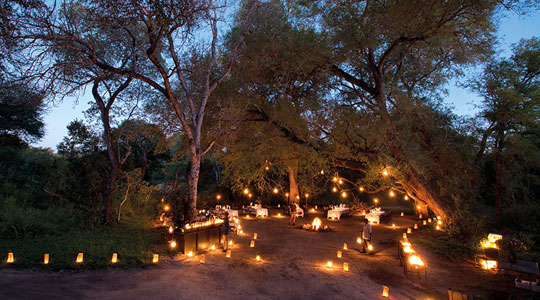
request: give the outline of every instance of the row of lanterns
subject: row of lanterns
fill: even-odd
[[[6,263],[10,264],[15,263],[14,253],[9,251]],[[83,263],[84,259],[84,253],[80,252],[81,253],[78,253],[76,257],[75,262],[79,264]],[[44,265],[48,265],[50,260],[50,254],[46,253],[45,253],[43,257],[43,263]],[[118,262],[118,254],[113,252],[112,257],[110,263],[115,264]],[[152,261],[154,263],[158,263],[159,259],[159,255],[157,254],[153,254]]]

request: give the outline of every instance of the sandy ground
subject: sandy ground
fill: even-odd
[[[241,217],[241,223],[245,232],[242,236],[233,235],[232,257],[228,260],[220,249],[206,253],[206,264],[200,264],[197,256],[191,258],[181,255],[169,260],[165,259],[157,266],[142,269],[120,270],[116,269],[77,273],[68,272],[52,273],[7,269],[0,270],[0,299],[219,299],[223,300],[234,299],[381,299],[382,285],[390,287],[390,299],[448,299],[446,290],[450,287],[470,291],[481,285],[495,288],[501,284],[499,277],[482,271],[469,264],[444,263],[415,244],[415,233],[409,235],[411,242],[428,266],[428,284],[412,284],[405,277],[397,259],[397,242],[406,228],[415,222],[411,218],[396,217],[388,224],[395,223],[398,228],[394,229],[387,225],[374,225],[374,236],[375,254],[369,256],[359,252],[356,236],[362,224],[360,217],[352,217],[338,221],[327,221],[321,212],[297,220],[297,226],[310,221],[317,216],[332,228],[333,232],[323,233],[308,232],[287,225],[288,218],[276,218],[276,211],[270,211],[270,218],[258,219]],[[350,250],[345,250],[341,259],[336,258],[336,251],[342,249],[344,243],[348,244]],[[255,248],[248,247],[254,232],[259,233]],[[343,261],[350,263],[350,272],[345,272],[342,268]],[[334,269],[326,268],[327,260],[333,260]],[[261,262],[254,261],[257,254],[263,258]]]

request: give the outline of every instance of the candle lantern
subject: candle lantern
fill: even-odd
[[[212,245],[210,248],[211,250],[215,250],[215,245]]]
[[[172,240],[174,241],[171,241],[170,246],[171,248],[175,248],[177,244],[176,245],[176,241]]]
[[[233,241],[231,239],[228,244],[230,245],[228,246],[232,246],[233,245]]]
[[[171,225],[169,228],[169,233],[172,234],[174,230],[174,229]]]
[[[328,261],[327,264],[327,266],[329,269],[332,268],[333,264],[332,261]]]
[[[83,253],[78,253],[76,260],[76,263],[82,263],[83,261]]]
[[[393,229],[397,228],[396,227],[395,223],[393,223],[392,226]]]
[[[257,262],[261,261],[260,255],[256,255],[256,261],[259,261]]]
[[[344,250],[348,250],[348,248],[347,243],[344,243],[343,248]]]
[[[423,224],[424,226],[427,225],[427,221],[425,220],[423,220]]]
[[[342,258],[342,251],[337,251],[337,258]]]
[[[189,251],[188,253],[188,257],[193,257],[193,251]]]
[[[439,225],[436,225],[436,230],[440,230],[441,229]]]
[[[8,254],[7,263],[14,263],[14,256],[12,252],[9,252]]]
[[[226,258],[230,258],[231,256],[231,250],[227,250],[226,253]]]
[[[113,253],[111,261],[112,264],[117,263],[118,259],[117,257],[117,253]]]
[[[343,266],[344,271],[349,271],[349,265],[346,261],[345,263],[344,261]]]
[[[370,244],[368,245],[368,249],[370,252],[374,249],[373,248],[372,244]]]
[[[250,247],[253,247],[251,248],[255,247],[255,240],[251,240]]]
[[[401,211],[401,217],[405,216],[404,215],[403,211],[402,213]]]
[[[200,256],[200,258],[199,262],[202,264],[206,263],[205,262],[205,255],[204,254]]]
[[[388,287],[383,285],[383,290],[382,295],[383,297],[388,298],[389,296],[389,289]]]
[[[412,233],[412,229],[409,227],[408,229],[407,227],[407,232],[408,234]]]
[[[432,219],[430,218],[428,218],[428,222],[431,223],[432,221]]]
[[[418,224],[415,223],[414,225],[414,229],[418,229]]]
[[[258,235],[257,233],[254,233],[253,238],[255,241],[257,239]]]
[[[403,233],[403,237],[402,235],[403,239],[407,239],[407,234],[405,233]]]
[[[360,244],[362,243],[362,241],[361,237],[357,237],[357,243]]]
[[[45,265],[49,263],[49,255],[47,252],[45,255],[44,253],[44,258],[43,262]]]
[[[159,259],[159,255],[157,254],[153,254],[153,257],[152,262],[154,263],[158,263]]]

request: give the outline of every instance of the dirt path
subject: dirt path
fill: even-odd
[[[412,285],[405,277],[396,256],[397,242],[405,228],[413,223],[412,219],[396,217],[393,221],[399,228],[394,230],[387,225],[374,225],[375,254],[371,256],[359,253],[359,247],[356,243],[356,234],[361,227],[360,217],[353,217],[339,221],[326,221],[320,213],[312,214],[304,220],[299,219],[297,225],[309,222],[317,215],[334,230],[328,233],[315,233],[297,229],[287,225],[287,219],[274,217],[276,212],[270,211],[271,217],[265,219],[241,218],[241,223],[245,232],[243,236],[233,236],[232,258],[226,259],[221,249],[206,253],[206,264],[200,264],[198,257],[188,258],[182,255],[154,267],[128,270],[109,270],[79,273],[64,272],[54,273],[19,271],[7,269],[0,270],[0,299],[218,299],[222,300],[235,299],[381,299],[382,285],[390,286],[390,299],[447,299],[446,292],[448,287],[467,289],[469,280],[489,280],[490,276],[469,268],[464,269],[458,265],[443,263],[422,250],[428,269],[429,280],[427,285]],[[343,259],[336,258],[336,250],[342,250],[343,243],[347,243],[350,249],[343,252]],[[248,247],[254,231],[259,234],[254,248]],[[350,272],[345,272],[342,268],[343,261],[350,263]],[[328,260],[333,260],[334,268],[330,270],[325,267]],[[257,254],[262,256],[263,262],[257,262],[253,259]]]

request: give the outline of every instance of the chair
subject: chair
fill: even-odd
[[[449,288],[448,291],[449,300],[471,300],[473,299],[472,294],[463,292],[458,290],[456,290]]]
[[[302,217],[303,219],[304,215],[304,210],[302,208],[298,207],[296,209],[296,216],[298,217]]]

